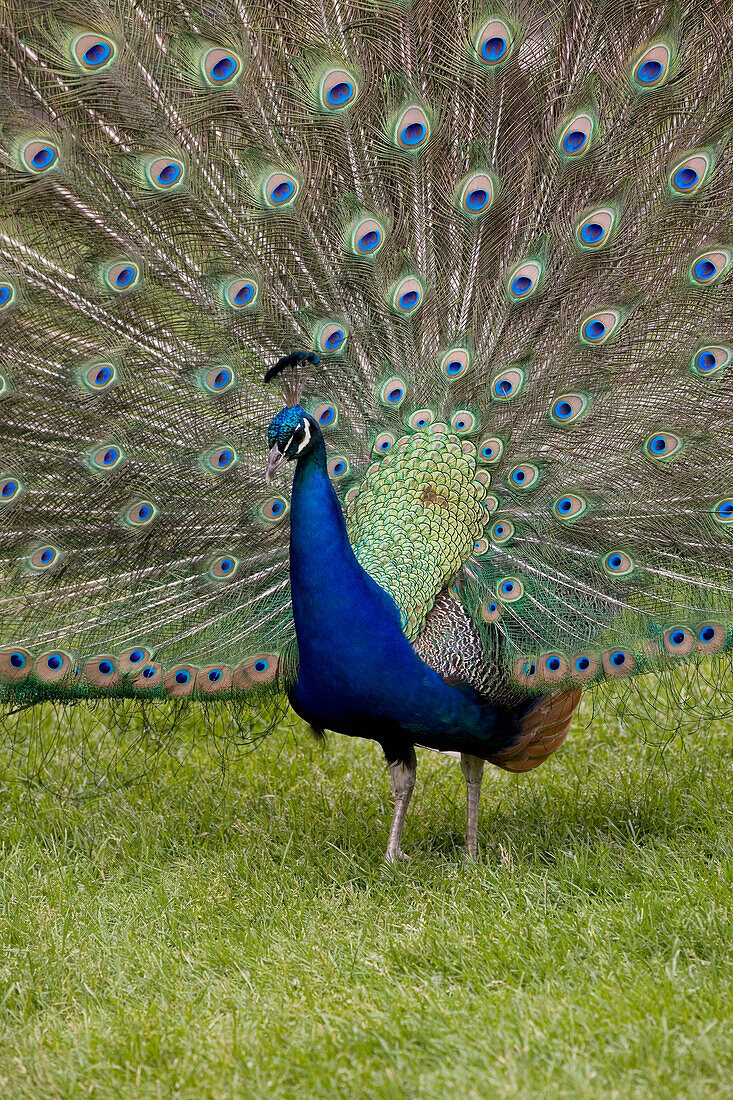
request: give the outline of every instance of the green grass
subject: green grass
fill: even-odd
[[[31,719],[21,718],[2,769],[2,897],[0,1093],[4,1098],[109,1097],[211,1098],[309,1097],[733,1097],[733,729],[720,722],[660,750],[645,740],[640,722],[599,717],[576,725],[565,748],[539,771],[520,778],[490,770],[484,784],[478,866],[463,865],[464,790],[458,763],[423,752],[404,840],[410,863],[386,868],[381,861],[391,809],[386,770],[374,745],[333,736],[321,747],[299,726],[284,728],[223,771],[210,743],[188,733],[166,754],[144,759],[148,780],[85,802],[65,800],[22,778],[41,758]],[[42,760],[46,776],[61,775],[77,748],[69,733],[67,743]],[[76,782],[89,781],[81,761]]]

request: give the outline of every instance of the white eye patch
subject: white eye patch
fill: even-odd
[[[297,449],[297,454],[300,454],[310,441],[311,434],[309,422],[305,420],[304,425],[305,434]]]

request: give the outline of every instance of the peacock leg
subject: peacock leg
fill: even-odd
[[[414,748],[410,748],[404,760],[389,764],[395,802],[393,815],[385,858],[388,863],[407,858],[402,851],[400,845],[404,821],[416,779],[416,770],[417,762]]]
[[[466,781],[467,795],[466,858],[472,861],[476,861],[477,849],[477,833],[481,786],[484,767],[484,760],[462,752],[461,757],[461,768]]]

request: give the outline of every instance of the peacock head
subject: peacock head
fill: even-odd
[[[268,428],[268,440],[269,452],[266,475],[267,481],[270,481],[277,470],[286,460],[292,460],[304,456],[313,445],[318,430],[315,420],[299,405],[283,408],[273,419]]]

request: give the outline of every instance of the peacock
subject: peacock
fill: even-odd
[[[733,649],[733,99],[733,4],[728,0],[247,0],[2,0],[0,132],[0,700],[14,707],[102,698],[229,702],[260,712],[282,697],[314,729],[373,739],[383,748],[396,797],[386,859],[402,858],[401,833],[416,774],[415,745],[459,755],[467,786],[467,856],[475,858],[483,763],[519,773],[537,767],[563,743],[583,690],[628,677],[664,675],[684,693],[686,670],[713,669],[723,684]]]

